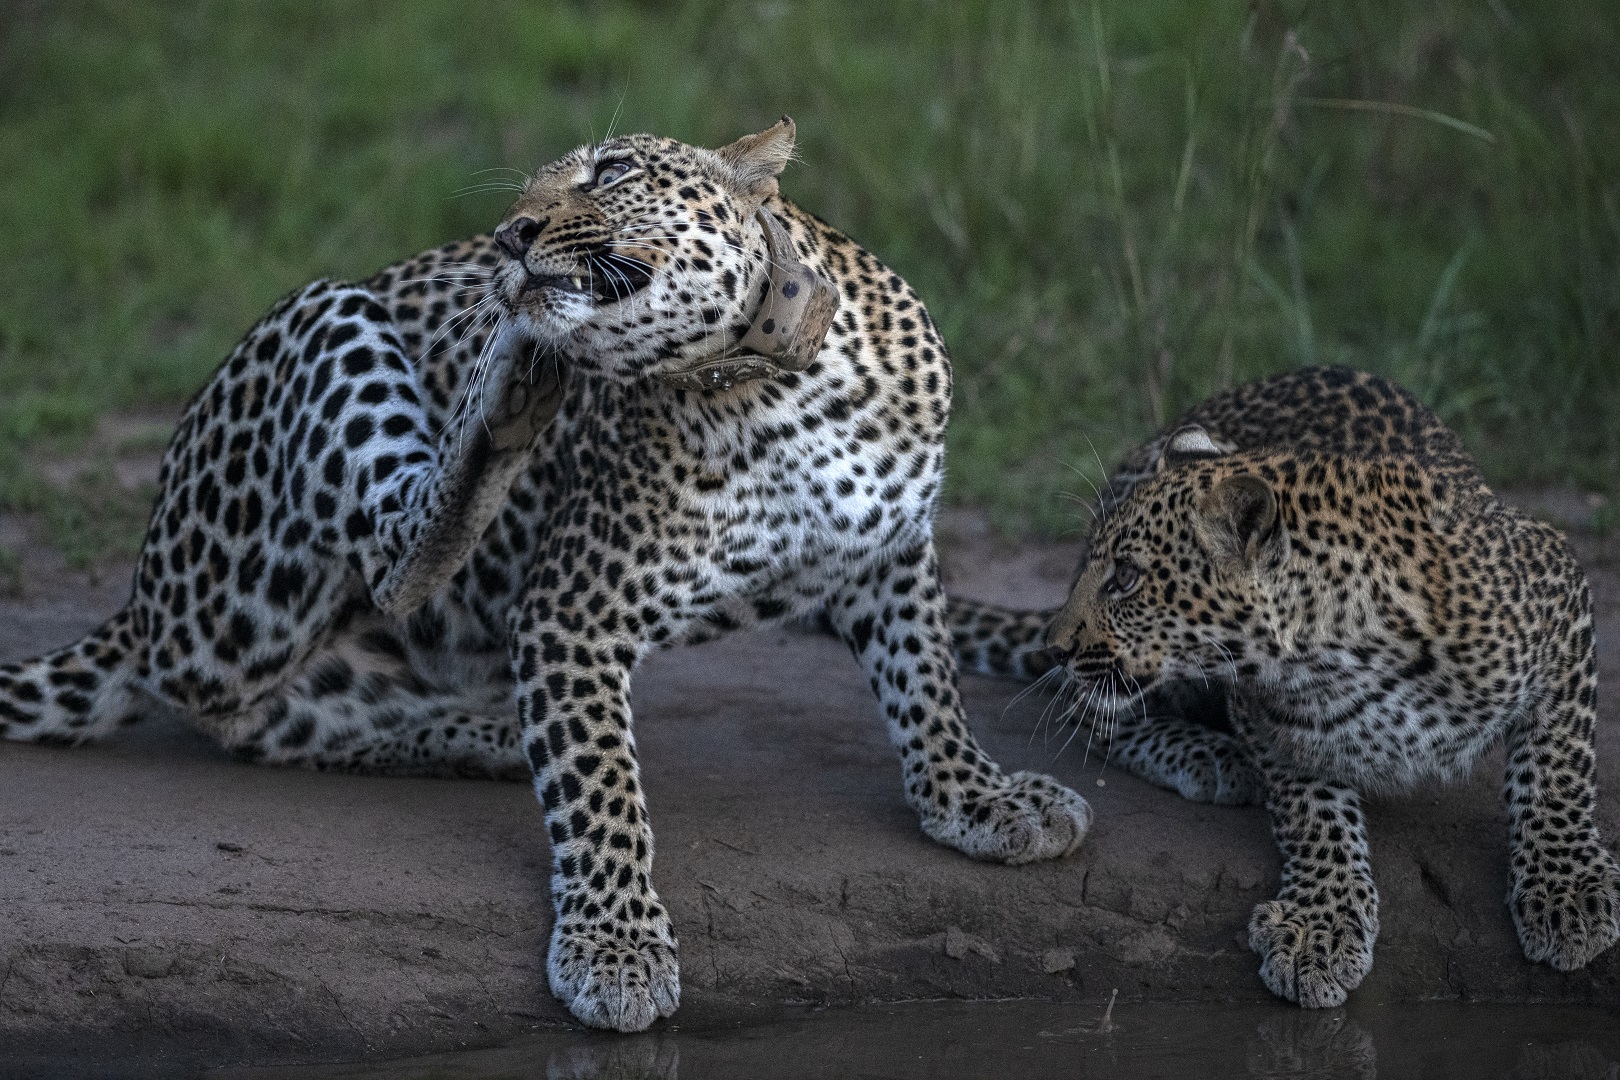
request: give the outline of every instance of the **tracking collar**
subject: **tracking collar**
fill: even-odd
[[[726,390],[739,382],[806,370],[814,360],[828,332],[839,305],[837,286],[798,259],[790,236],[775,215],[761,207],[756,216],[764,230],[770,267],[769,287],[746,333],[737,341],[678,370],[659,374],[668,383],[690,390]]]

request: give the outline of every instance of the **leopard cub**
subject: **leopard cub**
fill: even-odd
[[[1045,636],[1071,679],[1107,711],[1126,711],[1168,684],[1220,678],[1239,747],[1257,774],[1283,860],[1281,891],[1253,911],[1249,944],[1262,958],[1261,978],[1274,993],[1310,1008],[1340,1005],[1369,972],[1379,922],[1360,795],[1401,792],[1423,778],[1458,779],[1494,744],[1505,740],[1511,864],[1508,902],[1526,957],[1566,971],[1582,967],[1620,938],[1620,866],[1600,840],[1594,818],[1595,667],[1592,605],[1585,577],[1559,531],[1508,508],[1490,491],[1456,436],[1411,395],[1381,378],[1341,368],[1288,373],[1211,399],[1127,464],[1125,491],[1097,529],[1081,573]]]

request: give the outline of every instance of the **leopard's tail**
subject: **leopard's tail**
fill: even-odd
[[[981,674],[1031,680],[1048,672],[1055,665],[1045,643],[1045,630],[1057,614],[1057,609],[1032,611],[1011,609],[951,595],[947,604],[947,619],[960,669]]]
[[[0,737],[16,741],[79,744],[104,735],[134,714],[135,644],[132,613],[127,608],[75,643],[31,660],[0,665]]]

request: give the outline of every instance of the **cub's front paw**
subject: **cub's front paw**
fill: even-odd
[[[1085,799],[1048,776],[1022,771],[1002,779],[994,788],[968,790],[952,813],[925,814],[921,823],[926,835],[977,859],[1015,864],[1062,857],[1077,848],[1089,829],[1093,813]]]
[[[1379,928],[1375,911],[1358,913],[1304,905],[1294,899],[1281,897],[1255,906],[1249,925],[1249,947],[1262,958],[1260,973],[1263,982],[1275,994],[1309,1009],[1343,1005],[1349,992],[1359,985],[1372,967],[1372,947]]]
[[[611,915],[592,925],[581,926],[566,918],[559,919],[553,931],[548,959],[550,989],[580,1021],[590,1026],[628,1032],[643,1031],[657,1019],[675,1013],[680,1000],[678,946],[666,916],[619,922]]]
[[[1563,972],[1579,969],[1620,939],[1620,866],[1602,846],[1592,845],[1584,864],[1566,875],[1544,872],[1528,875],[1514,886],[1507,899],[1526,958],[1546,963]]]
[[[1261,804],[1264,796],[1263,780],[1259,772],[1250,762],[1237,740],[1221,732],[1208,732],[1204,743],[1190,750],[1180,772],[1172,779],[1179,794],[1190,801],[1220,805],[1240,806]]]

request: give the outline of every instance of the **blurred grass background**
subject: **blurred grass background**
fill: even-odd
[[[38,512],[75,560],[136,541],[145,507],[97,467],[57,483],[39,463],[81,445],[103,414],[174,409],[279,293],[322,274],[353,278],[420,249],[488,228],[506,207],[502,193],[457,194],[501,168],[529,169],[617,125],[715,146],[791,113],[799,124],[801,161],[785,174],[786,193],[869,246],[919,288],[945,331],[958,371],[949,496],[984,506],[1007,529],[1072,530],[1101,463],[1218,385],[1301,363],[1342,362],[1384,371],[1411,386],[1463,432],[1496,482],[1612,490],[1620,473],[1620,82],[1610,72],[1620,38],[1609,0],[1382,0],[1124,3],[874,2],[518,3],[106,3],[13,1],[0,10],[0,505]]]

